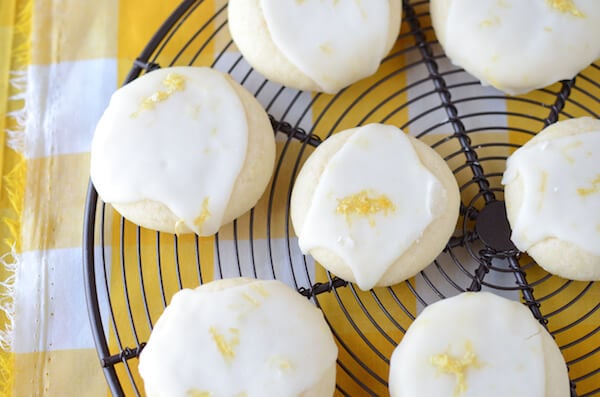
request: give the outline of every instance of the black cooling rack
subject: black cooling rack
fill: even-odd
[[[402,29],[396,46],[384,61],[377,79],[371,78],[334,96],[302,93],[263,80],[235,51],[227,29],[226,1],[186,0],[169,16],[134,63],[124,83],[156,68],[174,65],[209,65],[227,72],[253,92],[265,106],[280,146],[272,184],[258,207],[210,240],[193,236],[181,237],[144,230],[125,221],[99,198],[90,182],[85,212],[83,258],[89,314],[101,364],[113,395],[143,395],[143,386],[137,372],[137,358],[154,323],[176,290],[196,286],[209,277],[244,276],[283,279],[322,309],[339,346],[337,394],[349,396],[387,395],[387,374],[391,352],[422,306],[466,290],[487,290],[521,299],[556,339],[570,367],[571,396],[600,395],[600,283],[586,283],[563,280],[546,273],[511,244],[500,182],[507,155],[543,128],[561,119],[583,116],[600,117],[600,64],[595,63],[571,81],[563,81],[529,96],[507,97],[492,89],[482,87],[473,77],[450,64],[433,35],[427,1],[404,1]],[[315,272],[312,258],[301,256],[291,230],[288,207],[293,181],[307,153],[335,131],[374,121],[393,123],[424,140],[444,156],[459,182],[462,197],[461,214],[456,231],[442,254],[426,270],[398,286],[363,292],[343,280],[325,272]],[[214,250],[214,265],[201,262],[203,250]]]

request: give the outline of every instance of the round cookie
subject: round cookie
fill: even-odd
[[[203,236],[215,234],[221,226],[230,222],[254,206],[264,191],[272,174],[275,156],[274,134],[267,114],[255,98],[227,75],[209,68],[189,67],[174,67],[160,69],[144,75],[116,91],[96,128],[91,149],[91,178],[101,198],[129,220],[143,227],[171,233],[196,233]]]
[[[565,362],[558,347],[550,335],[535,319],[524,305],[486,292],[467,292],[435,303],[425,308],[411,325],[392,355],[390,363],[389,388],[391,397],[451,397],[455,396],[466,397],[482,396],[491,397],[519,396],[536,397],[566,397],[570,395],[568,374]]]
[[[507,162],[507,168],[502,181],[505,186],[505,199],[508,219],[512,228],[512,241],[520,250],[525,251],[541,266],[549,272],[565,278],[584,281],[600,279],[600,120],[589,118],[579,118],[556,123],[546,128],[510,156]]]
[[[185,289],[175,294],[156,324],[146,345],[140,356],[139,371],[144,381],[146,395],[154,397],[225,396],[263,397],[278,396],[303,397],[332,396],[335,388],[337,347],[321,312],[298,293],[279,281],[264,281],[245,278],[218,280],[203,285],[193,290]]]
[[[430,147],[393,126],[378,124],[371,124],[335,134],[322,143],[307,160],[297,177],[291,197],[291,219],[302,251],[311,255],[325,268],[346,280],[356,283],[363,291],[376,286],[389,286],[410,278],[432,262],[443,249],[455,228],[460,204],[460,195],[455,178],[443,159]]]
[[[402,8],[400,0],[373,0],[361,2],[352,0],[231,0],[228,4],[228,23],[232,38],[246,60],[258,71],[271,80],[289,87],[332,94],[349,85],[376,72],[382,59],[392,48],[400,29]],[[348,34],[348,28],[352,26],[352,34]]]
[[[431,0],[430,7],[432,22],[437,38],[451,61],[479,79],[485,85],[491,85],[509,94],[516,95],[547,86],[559,80],[570,79],[600,57],[600,7],[600,2],[593,0]]]

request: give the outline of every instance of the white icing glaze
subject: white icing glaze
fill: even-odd
[[[245,159],[248,141],[248,125],[243,105],[231,85],[220,72],[207,68],[175,67],[157,70],[141,77],[116,91],[97,126],[92,144],[91,163],[91,176],[95,186],[104,201],[114,203],[130,203],[148,199],[163,203],[192,230],[201,235],[215,234],[219,228],[235,182]],[[168,83],[174,78],[180,82],[178,86]]]
[[[261,5],[269,32],[274,43],[278,48],[295,66],[316,83],[326,92],[333,93],[357,80],[375,73],[385,53],[390,20],[389,0],[261,0]]]
[[[424,231],[434,218],[433,207],[434,198],[445,193],[443,186],[421,163],[409,139],[397,127],[377,124],[371,124],[361,128],[350,137],[339,151],[331,158],[319,180],[304,224],[299,234],[299,245],[304,254],[315,248],[326,248],[342,259],[351,269],[360,288],[364,290],[372,288],[391,265]],[[361,215],[356,213],[340,211],[349,198],[371,200],[373,206],[367,214]]]
[[[508,159],[507,168],[502,181],[506,186],[517,178],[521,179],[523,187],[523,203],[513,221],[511,239],[519,249],[525,251],[534,244],[551,237],[570,242],[596,255],[600,254],[600,130],[571,136],[566,136],[528,144],[518,150]]]
[[[147,391],[152,391],[154,396],[187,397],[190,390],[216,397],[243,395],[247,397],[295,397],[315,384],[330,366],[334,364],[337,356],[337,348],[321,312],[299,294],[277,281],[251,281],[253,282],[216,291],[208,291],[201,287],[195,290],[183,290],[174,295],[171,302],[157,322],[146,347],[141,354],[139,369]]]
[[[518,94],[549,85],[561,79],[569,79],[600,56],[600,6],[598,0],[577,0],[572,2],[582,15],[552,7],[551,3],[557,0],[463,0],[450,2],[445,32],[441,33],[439,37],[445,37],[443,44],[446,53],[453,63],[459,65],[480,79],[483,83],[492,85],[510,94]]]
[[[392,397],[474,397],[478,396],[495,397],[518,396],[545,397],[545,368],[541,334],[541,328],[527,309],[517,302],[513,302],[486,292],[466,293],[440,301],[425,308],[413,323],[392,355],[390,373],[390,393]],[[462,382],[456,373],[451,373],[442,364],[442,358],[463,361],[464,365]],[[461,383],[463,387],[462,391],[457,388]]]

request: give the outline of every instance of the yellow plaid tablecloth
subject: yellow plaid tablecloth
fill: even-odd
[[[94,127],[109,99],[153,33],[178,4],[178,0],[0,0],[0,228],[0,396],[103,396],[109,393],[98,360],[88,321],[81,262],[81,241],[84,203],[89,173],[89,146]],[[594,285],[577,311],[553,317],[549,327],[556,330],[570,321],[569,317],[585,315],[583,307],[593,307],[600,299],[599,287]],[[522,136],[501,132],[474,134],[474,144],[484,145],[489,141],[522,143]],[[329,114],[341,114],[360,89],[351,89],[332,106]],[[364,114],[358,104],[356,111],[344,118],[336,130],[353,127]],[[599,338],[592,338],[593,347],[581,345],[563,352],[571,359],[600,345]],[[329,318],[335,320],[338,308],[334,299],[324,297],[321,303]],[[600,381],[597,374],[581,381],[578,390],[582,393],[595,389]],[[349,324],[340,323],[336,330],[351,342],[356,333]],[[530,127],[526,119],[508,116],[505,121],[511,128]],[[366,335],[378,335],[369,319],[356,322]],[[407,107],[393,116],[388,122],[402,125],[411,109]],[[211,239],[202,241],[205,263],[212,263],[211,252]],[[361,395],[341,371],[337,381],[349,384],[345,390],[353,395]],[[523,110],[526,104],[507,101],[500,111]],[[206,0],[202,6],[217,10],[224,5],[225,0]],[[590,371],[576,363],[571,368],[572,378]],[[407,85],[411,76],[397,75],[389,83]],[[403,297],[408,308],[417,306],[414,296],[407,292]],[[320,121],[324,129],[337,123],[337,117],[326,118]],[[545,304],[548,311],[565,303],[548,299]],[[327,103],[317,100],[311,106],[316,115]],[[598,326],[597,322],[580,329],[582,333],[591,332]],[[590,100],[582,94],[575,93],[576,100],[583,104]],[[577,291],[561,294],[562,299],[573,298]],[[374,95],[389,95],[383,85]],[[570,114],[577,117],[582,109],[570,108]],[[402,334],[398,331],[390,336],[399,341]],[[322,268],[314,270],[323,280]],[[391,354],[391,347],[387,345],[381,349]],[[400,321],[405,328],[410,323],[407,319]],[[531,113],[540,113],[539,108],[531,107]],[[170,59],[174,54],[164,53],[163,58]],[[600,359],[595,359],[595,368],[600,368]],[[257,216],[261,214],[264,203],[259,205]],[[600,81],[597,70],[593,76],[595,81]],[[553,287],[548,283],[544,287],[551,291]],[[400,65],[388,64],[381,69]],[[457,147],[446,147],[449,153]]]

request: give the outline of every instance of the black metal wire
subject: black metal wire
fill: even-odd
[[[139,347],[140,342],[138,336],[134,319],[134,312],[133,312],[129,294],[129,290],[127,278],[127,272],[125,262],[126,262],[125,255],[125,220],[122,218],[120,222],[120,239],[119,243],[120,253],[120,259],[121,281],[124,297],[128,321],[130,327],[131,333],[135,341],[135,342]]]
[[[363,360],[356,353],[349,343],[344,340],[335,330],[335,327],[332,327],[332,331],[340,347],[342,347],[364,371],[372,377],[374,381],[382,385],[386,385],[387,381],[379,375]],[[354,331],[358,334],[362,342],[368,345],[371,351],[377,351],[369,340],[357,325],[353,317],[349,313],[336,289],[332,290],[332,292],[341,310],[344,314],[346,320]],[[359,383],[364,390],[371,395],[376,395],[371,388],[362,381],[359,381],[357,377],[351,372],[347,373],[358,383]],[[379,359],[386,359],[379,353]]]
[[[371,312],[360,297],[362,294],[358,293],[356,289],[353,285],[350,285],[350,289],[363,313],[370,321],[381,336],[392,345],[395,345],[394,337],[393,339],[386,330],[382,328],[380,324],[376,320]],[[389,365],[389,360],[382,351],[376,348],[369,341],[369,345],[377,355],[378,357]]]
[[[137,253],[138,265],[138,270],[140,286],[140,290],[142,297],[143,305],[147,321],[148,321],[149,329],[153,329],[153,323],[151,317],[147,298],[145,285],[144,278],[144,273],[143,271],[144,267],[142,264],[141,239],[140,235],[141,235],[139,226],[136,230]]]
[[[574,320],[567,325],[559,329],[554,330],[552,333],[557,334],[564,332],[578,325],[590,317],[600,309],[600,303],[591,309],[585,314],[579,318]],[[588,333],[583,337],[578,340],[581,341],[587,338],[597,331],[596,330],[592,333]],[[563,347],[569,347],[572,345],[568,344]],[[576,342],[571,342],[574,343]]]
[[[378,308],[383,312],[387,319],[389,321],[399,330],[404,334],[406,330],[396,319],[388,309],[383,303],[375,290],[371,290],[370,292],[373,299],[377,305]],[[392,341],[393,345],[397,341]]]
[[[156,254],[157,260],[156,258],[157,268],[158,272],[157,272],[159,280],[159,286],[161,295],[162,305],[164,309],[167,306],[165,290],[163,280],[163,274],[162,267],[161,254],[160,233],[156,231],[156,250],[157,256]]]
[[[547,283],[558,278],[539,271],[533,261],[525,260],[517,250],[498,250],[483,243],[474,228],[482,208],[503,196],[499,172],[509,152],[519,146],[509,142],[478,142],[479,134],[491,131],[518,134],[526,139],[560,119],[582,114],[598,117],[597,108],[584,105],[580,99],[594,100],[600,105],[600,84],[585,71],[575,79],[541,90],[542,96],[535,100],[524,97],[507,97],[487,91],[473,95],[480,83],[457,67],[445,67],[445,56],[437,41],[426,39],[433,32],[429,20],[428,1],[405,2],[403,6],[405,29],[398,39],[413,41],[413,45],[392,52],[382,62],[384,66],[403,58],[410,59],[348,98],[348,88],[331,97],[318,93],[309,96],[263,80],[252,89],[270,115],[270,122],[282,145],[270,189],[267,193],[267,218],[258,218],[254,209],[250,211],[248,224],[235,221],[230,234],[219,233],[214,237],[215,271],[217,277],[234,274],[253,277],[281,278],[285,272],[299,292],[320,307],[335,302],[340,314],[324,313],[340,348],[339,374],[350,383],[336,386],[339,395],[375,395],[387,385],[388,352],[373,342],[373,333],[391,350],[398,341],[392,336],[398,331],[403,334],[422,307],[465,290],[487,289],[518,292],[535,317],[556,336],[574,332],[578,339],[562,343],[563,352],[578,346],[598,333],[600,303],[582,311],[580,300],[591,295],[596,284],[565,281],[548,291]],[[314,275],[312,259],[298,254],[289,219],[289,206],[293,184],[307,150],[316,147],[325,139],[354,120],[361,125],[376,119],[381,122],[394,122],[410,108],[409,116],[397,125],[445,153],[445,159],[461,184],[461,216],[456,234],[433,264],[413,278],[393,288],[361,292],[344,280],[327,273],[325,281]],[[197,284],[207,281],[201,262],[202,250],[197,235],[189,245],[177,237],[155,232],[155,276],[151,273],[152,260],[142,259],[144,243],[140,227],[136,228],[135,247],[126,246],[125,234],[133,230],[99,200],[94,187],[90,183],[84,218],[83,258],[88,309],[99,357],[112,393],[117,396],[123,395],[125,385],[138,396],[143,388],[137,382],[136,358],[145,345],[140,336],[153,327],[152,307],[165,308],[173,292],[188,284],[182,273],[189,264],[182,261],[188,250],[195,263]],[[258,75],[241,56],[227,57],[225,53],[234,46],[227,32],[226,5],[214,10],[201,0],[185,0],[167,19],[135,61],[125,83],[162,65],[195,64],[218,39],[221,45],[210,65],[237,76],[243,86],[257,80]],[[572,379],[571,396],[577,396],[576,385],[600,373],[597,361],[600,347],[570,357],[569,364],[589,363],[592,367],[584,374]],[[118,266],[112,269],[105,234],[119,241]],[[530,129],[498,124],[498,116],[526,122]],[[174,40],[188,34],[170,60],[163,56]],[[349,338],[337,328],[332,316],[342,314],[337,320],[353,330],[355,338]],[[205,15],[204,21],[191,34],[182,31],[199,14]],[[394,78],[407,73],[423,77],[397,87]],[[495,104],[499,101],[513,105],[524,105],[523,110],[499,112]],[[128,285],[133,277],[139,282],[140,298],[132,294]],[[162,258],[169,243],[173,243],[172,264]],[[285,203],[283,220],[275,216],[276,203]],[[111,222],[120,222],[119,236],[112,236]],[[569,322],[552,326],[555,318],[569,316]],[[116,350],[110,350],[106,328],[112,334]],[[380,367],[370,367],[361,357],[368,354],[371,363],[380,362]],[[406,302],[398,291],[411,294],[415,302]],[[367,333],[359,325],[366,319],[373,332]],[[135,249],[135,262],[127,263],[129,250]],[[475,102],[482,107],[477,112],[469,111],[468,106]],[[154,285],[160,295],[155,300],[148,292]],[[282,241],[276,241],[273,230],[283,230]],[[591,324],[596,328],[583,334],[578,330]],[[122,301],[116,301],[115,288],[122,289]],[[599,388],[580,395],[589,396],[600,393]],[[115,307],[126,307],[126,313],[115,313]],[[514,275],[514,281],[507,278],[493,279],[503,275]],[[133,313],[134,303],[145,313]],[[100,247],[98,254],[93,249],[98,238]],[[376,92],[385,86],[385,98]],[[600,66],[594,63],[589,70],[598,71]],[[538,278],[529,280],[534,269]],[[241,238],[247,232],[248,242]]]
[[[201,267],[200,251],[199,246],[199,238],[196,234],[194,237],[195,244],[194,245],[194,251],[195,255],[197,272],[198,278],[198,285],[204,284],[203,283],[203,279]]]
[[[92,248],[83,250],[84,275],[88,278],[84,282],[89,315],[92,327],[95,344],[101,361],[110,355],[108,344],[108,339],[104,331],[102,315],[100,310],[100,306],[96,275],[94,244],[95,234],[91,234],[84,230],[83,237],[83,246]],[[86,220],[92,225],[96,225],[96,217],[98,196],[91,182],[88,187],[87,202],[84,215]],[[114,366],[110,366],[102,365],[105,376],[110,387],[114,394],[122,394],[122,389],[117,377],[116,371]],[[104,207],[102,207],[101,220],[101,227],[104,219]],[[112,313],[109,302],[108,301],[109,309]],[[104,244],[103,237],[100,242]]]

